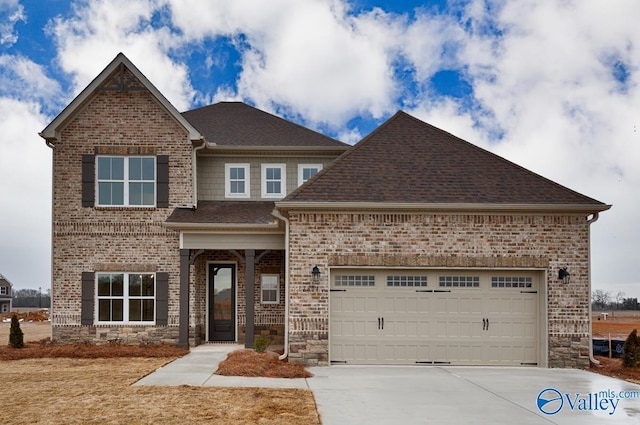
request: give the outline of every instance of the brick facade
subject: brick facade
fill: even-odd
[[[148,91],[99,91],[64,128],[53,150],[53,264],[52,309],[53,341],[92,340],[98,342],[109,340],[150,342],[175,340],[177,333],[179,270],[178,233],[164,228],[163,223],[174,207],[193,203],[191,145],[187,133],[154,98]],[[81,300],[81,273],[101,271],[133,272],[138,271],[169,273],[169,325],[155,328],[80,326]],[[169,155],[169,208],[114,208],[82,207],[82,155],[99,153]]]
[[[548,321],[548,358],[550,367],[586,367],[589,360],[589,225],[584,215],[463,214],[335,213],[311,213],[291,211],[289,215],[290,225],[290,286],[289,339],[291,360],[311,365],[328,363],[329,284],[326,273],[331,266],[381,266],[483,268],[524,268],[547,269],[546,298]],[[571,271],[571,283],[567,286],[557,280],[557,269],[566,265]],[[321,284],[310,285],[309,271],[316,263],[322,272]]]

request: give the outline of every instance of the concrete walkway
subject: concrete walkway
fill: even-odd
[[[133,384],[135,386],[179,386],[183,385],[196,386],[241,387],[288,388],[296,388],[309,389],[305,379],[256,378],[236,377],[228,377],[214,374],[220,362],[224,360],[230,352],[237,350],[244,349],[244,345],[226,344],[206,344],[191,349],[190,353],[160,368]]]
[[[227,377],[213,375],[219,364],[232,351],[244,348],[238,345],[204,345],[193,348],[189,354],[166,365],[134,384],[141,385],[295,388],[312,390],[316,401],[323,425],[452,424],[514,424],[521,425],[560,424],[565,425],[640,424],[640,386],[581,370],[562,369],[488,367],[378,366],[338,366],[309,368],[315,377],[304,379],[290,379]]]

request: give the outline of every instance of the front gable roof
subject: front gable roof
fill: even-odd
[[[207,142],[219,146],[248,147],[306,147],[347,148],[351,146],[299,125],[263,111],[241,102],[221,102],[181,113],[188,121],[204,135]]]
[[[569,189],[409,115],[400,111],[385,123],[305,184],[276,205],[280,207],[308,204],[332,203],[372,205],[377,204],[412,206],[412,205],[448,207],[452,209],[465,207],[491,206],[490,209],[513,208],[522,206],[575,210],[596,212],[606,210],[609,206]]]
[[[59,137],[59,133],[64,127],[86,103],[87,104],[92,98],[99,87],[106,86],[110,89],[119,89],[116,87],[109,87],[110,83],[109,79],[117,72],[124,74],[126,68],[138,81],[132,82],[125,82],[136,86],[135,90],[147,90],[166,110],[189,134],[189,139],[193,141],[202,140],[203,136],[192,126],[162,94],[140,71],[123,53],[119,53],[107,67],[77,96],[73,100],[39,135],[48,141],[56,141]]]

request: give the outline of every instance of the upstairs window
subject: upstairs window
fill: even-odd
[[[97,178],[98,206],[156,206],[156,161],[154,157],[97,156]]]
[[[262,164],[262,198],[281,198],[285,196],[286,178],[286,166],[283,164]]]
[[[298,187],[304,183],[317,173],[322,169],[322,164],[298,164]]]
[[[8,295],[8,287],[4,286],[0,286],[0,295]]]
[[[231,198],[250,198],[250,193],[249,189],[250,181],[250,173],[249,175],[250,168],[249,164],[225,164],[225,196]]]

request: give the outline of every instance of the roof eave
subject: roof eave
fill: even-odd
[[[268,146],[238,145],[240,146],[232,145],[219,145],[208,141],[205,152],[208,151],[213,151],[217,153],[226,151],[231,152],[240,152],[244,153],[254,151],[271,151],[275,152],[282,151],[300,152],[304,153],[315,152],[319,152],[328,154],[333,153],[341,153],[349,150],[353,146]]]
[[[390,211],[433,212],[458,212],[489,213],[501,212],[516,213],[560,213],[593,214],[611,209],[611,205],[601,204],[513,204],[491,203],[403,203],[381,202],[313,202],[291,201],[276,202],[276,208],[283,211],[298,210],[356,210],[369,211],[373,210]]]
[[[116,69],[120,64],[124,64],[129,70],[149,91],[156,99],[167,111],[189,134],[189,139],[193,141],[204,139],[203,135],[191,125],[148,79],[141,72],[123,53],[119,53],[109,65],[77,96],[69,103],[39,135],[49,142],[59,140],[59,131],[69,119],[89,101],[90,101],[96,90]]]

